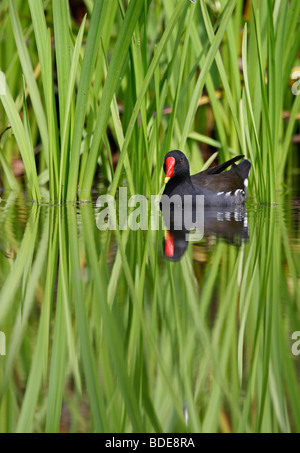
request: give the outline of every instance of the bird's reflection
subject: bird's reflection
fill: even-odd
[[[190,241],[196,242],[206,237],[214,236],[222,239],[230,243],[238,246],[249,239],[249,232],[247,214],[247,209],[245,205],[240,206],[219,208],[205,207],[201,220],[197,219],[197,223],[190,229],[185,227],[184,216],[188,216],[184,209],[180,210],[171,209],[169,213],[162,213],[166,227],[163,243],[163,249],[165,258],[171,261],[177,261],[181,259],[185,252]],[[194,211],[188,214],[195,220]]]

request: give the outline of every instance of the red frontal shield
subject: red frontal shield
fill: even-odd
[[[175,158],[173,157],[168,157],[166,160],[166,175],[165,182],[168,182],[169,180],[174,174]]]

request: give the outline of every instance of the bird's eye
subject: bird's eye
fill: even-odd
[[[180,159],[178,162],[178,164],[181,164],[183,161],[183,159]]]

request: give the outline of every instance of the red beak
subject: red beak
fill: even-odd
[[[174,170],[175,162],[176,162],[174,157],[168,157],[166,160],[166,172],[165,183],[167,183],[174,174]]]
[[[174,245],[173,236],[171,232],[170,231],[166,231],[165,234],[165,256],[171,258],[174,256]]]

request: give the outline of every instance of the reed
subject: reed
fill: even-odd
[[[300,36],[297,18],[300,12],[299,3],[285,0],[261,2],[222,1],[216,6],[214,2],[192,4],[184,0],[175,3],[171,0],[162,4],[142,1],[132,2],[126,10],[120,0],[112,9],[108,2],[89,3],[88,14],[79,28],[74,25],[66,0],[57,2],[29,1],[28,6],[9,0],[2,2],[1,69],[6,76],[6,96],[1,96],[3,108],[0,118],[1,132],[10,123],[12,129],[1,135],[2,176],[7,187],[15,187],[20,180],[15,181],[8,167],[13,156],[20,151],[32,199],[41,201],[40,185],[46,186],[51,202],[73,201],[77,199],[89,199],[96,171],[109,175],[110,194],[114,194],[124,172],[131,191],[152,193],[160,189],[162,156],[173,146],[187,152],[198,171],[204,163],[198,146],[210,139],[205,129],[205,112],[214,114],[213,135],[209,143],[212,151],[217,146],[221,159],[229,158],[229,153],[244,153],[251,160],[253,167],[250,189],[259,202],[272,202],[285,181],[285,170],[293,148],[291,143],[299,107],[299,97],[291,94],[291,75],[297,63],[297,52]],[[112,146],[119,149],[120,155],[115,171],[111,165]],[[210,103],[199,108],[200,95],[206,89]],[[290,111],[289,122],[283,120],[283,110]],[[32,152],[39,147],[39,166]],[[25,85],[17,75],[20,71],[24,73]],[[163,114],[168,105],[172,115]],[[18,152],[14,144],[11,132],[15,136]],[[145,174],[139,170],[144,161]],[[23,112],[23,123],[17,116]],[[30,129],[36,131],[30,139]],[[21,95],[27,102],[20,103]],[[53,92],[57,83],[57,95]]]
[[[79,26],[71,16],[67,0],[3,0],[0,13],[0,67],[6,78],[0,78],[0,177],[6,191],[0,205],[0,328],[7,336],[7,357],[0,357],[0,432],[191,432],[300,432],[299,359],[291,354],[291,333],[300,330],[299,247],[299,226],[294,226],[293,214],[278,189],[289,187],[292,164],[297,165],[292,138],[296,130],[300,98],[291,93],[291,73],[298,62],[300,2],[284,0],[251,1],[231,0],[191,2],[185,0],[85,1],[87,12]],[[149,196],[159,192],[163,182],[162,161],[169,148],[180,148],[188,155],[195,173],[214,159],[225,160],[233,154],[245,154],[252,162],[249,192],[254,202],[250,203],[248,217],[251,240],[238,246],[211,239],[189,245],[181,262],[165,262],[162,251],[163,231],[98,231],[96,224],[92,198],[92,188],[116,196],[119,186],[126,185],[130,194],[139,193]],[[17,175],[11,167],[16,159],[24,162],[23,174]],[[205,163],[200,147],[209,152],[210,158]],[[289,112],[285,122],[282,112]]]

